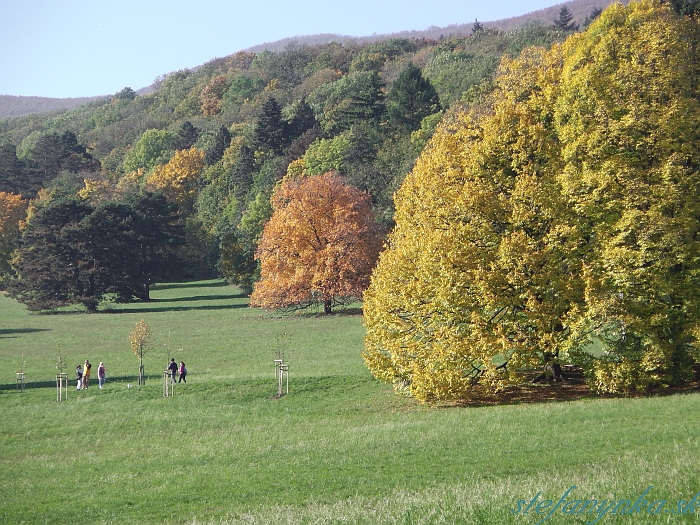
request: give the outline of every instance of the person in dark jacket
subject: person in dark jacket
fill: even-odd
[[[171,361],[168,366],[168,370],[170,371],[171,377],[171,382],[174,383],[176,382],[176,377],[178,369],[178,367],[176,363],[175,362],[174,358],[171,358]]]

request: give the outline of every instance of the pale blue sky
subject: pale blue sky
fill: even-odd
[[[343,1],[297,0],[212,0],[206,1],[176,0],[0,0],[0,94],[55,97],[76,97],[112,94],[127,86],[137,89],[150,85],[157,76],[180,69],[197,66],[213,58],[224,56],[255,45],[288,37],[324,33],[364,36],[455,24],[495,20],[523,14],[557,4],[560,0],[461,0],[350,0]]]

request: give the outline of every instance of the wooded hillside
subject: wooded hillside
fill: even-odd
[[[159,78],[152,93],[140,95],[128,87],[108,99],[101,99],[64,113],[30,115],[0,120],[0,191],[30,200],[30,216],[39,218],[44,210],[70,199],[89,207],[66,219],[65,227],[91,230],[87,222],[94,213],[115,216],[108,203],[124,203],[137,193],[161,192],[177,210],[184,241],[172,246],[171,267],[152,278],[221,274],[250,291],[259,275],[255,252],[264,226],[273,212],[269,201],[278,182],[289,173],[308,177],[335,170],[346,184],[369,194],[374,215],[385,232],[393,224],[393,192],[398,188],[446,111],[478,101],[493,88],[491,79],[503,54],[518,55],[523,48],[533,45],[547,46],[564,39],[572,32],[552,26],[533,26],[502,32],[475,24],[471,35],[434,40],[394,38],[372,43],[328,44],[291,47],[285,51],[241,52],[206,63],[196,69],[177,71]],[[102,290],[101,296],[116,291],[116,277],[111,275],[101,289],[88,281],[102,269],[87,268],[96,258],[87,244],[64,263],[85,271],[73,297],[54,291],[61,301],[45,301],[43,306],[79,302],[95,307],[95,298],[85,296],[85,290]],[[2,258],[28,273],[27,260],[33,248],[25,238],[18,253],[4,253]],[[42,304],[24,290],[15,292],[36,307]],[[48,242],[41,232],[32,231],[34,243]],[[141,212],[129,207],[123,220]],[[53,228],[61,214],[48,214]],[[116,294],[126,300],[129,294],[122,291]]]

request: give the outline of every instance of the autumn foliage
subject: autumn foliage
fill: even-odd
[[[191,148],[184,150],[178,150],[167,164],[156,166],[147,181],[147,188],[154,190],[162,190],[167,199],[171,202],[177,203],[180,207],[186,209],[191,206],[197,194],[197,182],[204,166],[205,152],[196,148]]]
[[[9,261],[13,252],[17,248],[16,243],[21,234],[20,227],[21,222],[26,219],[28,202],[19,195],[10,193],[0,192],[0,282],[2,279],[2,274],[11,271]]]
[[[326,313],[330,313],[333,304],[340,299],[361,298],[369,282],[369,276],[381,247],[382,239],[371,208],[369,195],[345,184],[340,176],[334,173],[327,173],[319,176],[285,179],[272,197],[273,215],[265,227],[256,255],[261,267],[261,277],[251,297],[251,305],[267,308],[278,308],[322,303]]]
[[[689,379],[700,358],[696,337],[700,334],[700,167],[698,118],[700,114],[699,22],[676,15],[668,6],[652,0],[612,6],[586,31],[549,50],[531,47],[515,59],[503,59],[495,83],[497,87],[486,103],[447,116],[396,196],[396,227],[365,295],[366,335],[365,362],[375,376],[405,388],[421,400],[468,398],[476,385],[497,391],[523,380],[523,371],[543,367],[544,355],[570,358],[582,365],[593,387],[600,391],[622,393],[678,383]]]

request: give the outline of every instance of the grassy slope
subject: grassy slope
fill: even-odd
[[[393,395],[388,387],[373,380],[360,361],[363,329],[360,316],[280,316],[249,309],[236,289],[210,282],[184,286],[170,285],[154,291],[155,301],[100,314],[32,315],[4,296],[0,301],[0,523],[535,523],[542,517],[513,515],[510,511],[519,499],[531,498],[539,491],[556,500],[573,484],[582,498],[634,497],[654,484],[653,498],[688,499],[700,489],[699,395],[641,399],[588,400],[569,403],[521,405],[464,409],[430,409]],[[54,362],[57,343],[72,369],[85,358],[106,364],[109,382],[105,390],[69,391],[69,402],[55,403]],[[127,333],[142,316],[151,326],[155,338],[145,364],[150,377],[145,389],[130,388],[139,364],[128,348]],[[178,385],[173,399],[162,399],[160,373],[169,355],[163,346],[169,340],[174,358],[186,361],[190,375],[187,385]],[[273,361],[282,347],[291,368],[290,395],[276,400]],[[697,516],[606,516],[601,522],[697,523]],[[24,351],[29,387],[24,394],[15,393],[13,376]],[[583,523],[585,518],[555,514],[546,523]]]

